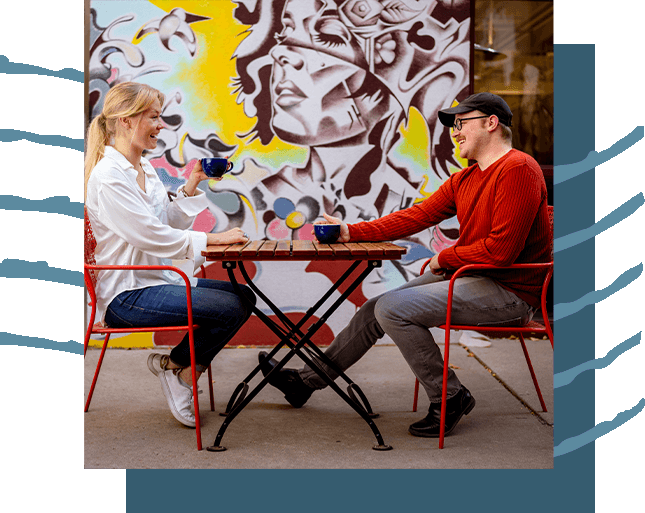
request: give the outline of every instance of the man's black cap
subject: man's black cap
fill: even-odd
[[[487,115],[496,115],[500,123],[511,128],[512,112],[508,105],[500,96],[490,93],[485,92],[475,94],[468,97],[456,106],[448,109],[440,110],[438,114],[442,124],[448,127],[453,127],[456,114],[461,114],[477,110]]]

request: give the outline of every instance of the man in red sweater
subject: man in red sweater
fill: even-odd
[[[546,262],[550,260],[550,227],[547,208],[547,189],[540,167],[532,157],[511,147],[511,110],[503,99],[491,93],[480,93],[468,97],[457,106],[439,112],[440,122],[454,130],[452,136],[459,145],[461,156],[477,163],[454,174],[433,194],[421,203],[378,219],[348,225],[340,219],[325,215],[327,222],[341,224],[340,242],[387,241],[404,238],[456,215],[460,226],[460,237],[455,245],[442,251],[431,259],[428,272],[398,288],[368,300],[324,353],[343,371],[357,361],[386,333],[392,338],[428,395],[431,404],[427,416],[409,427],[411,435],[438,438],[442,387],[443,359],[429,329],[445,323],[449,278],[452,272],[464,265],[475,263],[504,266],[516,263]],[[456,279],[453,297],[453,322],[457,324],[515,325],[528,323],[539,306],[542,273],[503,271],[490,277],[483,273]],[[324,388],[327,384],[306,365],[302,370],[283,369],[269,382],[284,393],[287,401],[295,407],[301,407],[316,389]],[[475,407],[475,399],[450,368],[447,389],[446,435],[450,433],[462,417]],[[265,377],[276,364],[275,360],[265,360],[266,352],[260,352],[259,357]],[[338,374],[320,362],[324,370],[335,380]]]

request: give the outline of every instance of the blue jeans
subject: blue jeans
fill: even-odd
[[[370,299],[359,310],[334,340],[325,353],[343,372],[363,356],[384,334],[388,334],[397,346],[414,374],[426,391],[431,403],[441,403],[443,360],[441,353],[428,328],[445,324],[449,281],[443,277],[427,272],[396,289]],[[469,276],[456,279],[453,294],[452,322],[456,324],[498,326],[521,325],[530,321],[535,310],[528,304],[490,278],[479,276]],[[324,388],[326,384],[313,370],[306,366],[300,372],[300,376],[307,385],[316,389]],[[454,396],[462,386],[453,370],[448,369],[447,398]],[[320,362],[316,362],[335,380],[337,374]]]
[[[200,326],[194,333],[196,364],[207,367],[216,355],[231,339],[253,312],[236,293],[229,282],[206,279],[198,279],[197,286],[191,288],[193,322]],[[185,286],[171,285],[159,285],[130,291],[124,291],[112,300],[106,312],[105,321],[108,326],[115,328],[184,325],[188,323]],[[177,364],[186,367],[190,366],[190,353],[188,332],[181,342],[170,352],[170,358]],[[254,294],[248,287],[240,285],[244,293],[254,304],[256,299]]]

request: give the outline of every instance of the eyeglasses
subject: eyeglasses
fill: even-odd
[[[474,117],[466,118],[456,119],[453,125],[453,129],[459,131],[462,129],[462,122],[468,120],[472,120],[476,119],[487,118],[491,116],[485,115],[483,116]]]

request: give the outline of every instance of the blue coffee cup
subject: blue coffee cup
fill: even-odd
[[[336,242],[340,235],[341,229],[341,224],[314,224],[314,233],[319,242],[329,244]]]
[[[224,158],[202,158],[201,161],[202,169],[206,175],[212,178],[217,178],[221,177],[232,169],[233,163],[228,161],[228,159]]]

